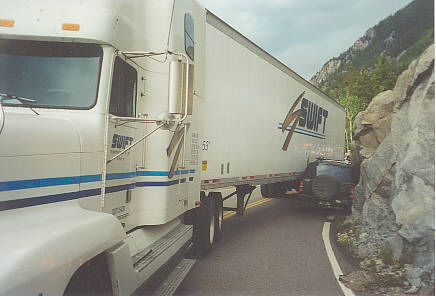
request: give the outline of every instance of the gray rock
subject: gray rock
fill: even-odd
[[[399,193],[393,200],[392,205],[396,218],[396,223],[401,225],[399,233],[410,243],[416,243],[422,238],[425,233],[434,231],[434,188],[430,186],[426,186],[423,180],[413,175],[409,181],[402,185]]]
[[[359,112],[356,116],[354,120],[353,126],[353,130],[354,136],[356,136],[358,135],[364,130],[365,126],[363,126],[362,122],[364,115],[364,113],[363,112]]]
[[[394,260],[414,264],[406,268],[405,276],[411,285],[408,293],[416,293],[420,288],[434,285],[435,253],[435,213],[435,160],[434,156],[435,133],[434,124],[435,120],[434,105],[435,96],[434,57],[434,46],[431,46],[401,74],[393,91],[384,92],[375,97],[367,109],[356,116],[354,140],[352,147],[355,158],[361,161],[361,174],[359,183],[356,187],[352,218],[353,222],[364,235],[359,236],[356,243],[359,255],[369,258],[377,257],[379,248],[387,247],[392,249]]]
[[[376,191],[381,184],[385,181],[389,183],[390,176],[389,175],[392,168],[395,163],[395,153],[392,146],[392,139],[389,135],[378,148],[371,158],[370,157],[364,166],[362,163],[361,170],[365,170],[366,182],[366,186],[367,193],[371,194]]]
[[[423,270],[420,268],[410,268],[406,270],[405,274],[406,278],[412,286],[414,286],[418,288],[422,287],[421,275],[423,274]]]
[[[408,290],[405,291],[406,294],[416,294],[419,290],[419,288],[415,286],[410,287]]]
[[[396,101],[392,90],[388,90],[379,94],[375,97],[372,100],[365,111],[363,111],[363,116],[361,124],[366,125],[374,124],[379,120],[391,115],[393,108],[395,105]]]
[[[342,64],[342,60],[337,58],[334,58],[330,60],[324,65],[323,65],[322,69],[315,74],[311,79],[311,82],[316,85],[319,85],[328,79],[329,76],[337,71]]]

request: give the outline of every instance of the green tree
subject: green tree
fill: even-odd
[[[357,114],[362,111],[365,110],[368,105],[368,102],[359,98],[358,96],[345,92],[336,97],[336,101],[345,108],[346,112],[346,147],[348,150],[349,145],[353,139],[352,138],[352,133],[354,120]]]
[[[383,51],[380,55],[374,75],[374,79],[377,87],[377,92],[374,96],[381,92],[389,89],[393,89],[395,85],[397,74],[397,72],[389,57],[387,57]]]
[[[345,84],[341,90],[340,88],[336,95],[342,95],[345,93],[350,96],[354,96],[368,102],[371,100],[374,90],[372,78],[370,73],[365,70],[356,71],[353,64],[350,63],[348,71],[345,77]]]

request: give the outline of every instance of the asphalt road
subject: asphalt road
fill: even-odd
[[[288,195],[284,198],[270,200],[249,208],[243,217],[231,216],[224,220],[224,235],[208,256],[198,259],[196,264],[179,289],[176,295],[343,295],[341,290],[333,274],[322,239],[322,230],[324,222],[334,213],[328,210],[322,210],[314,212],[301,212],[298,208],[293,195]],[[260,193],[258,189],[253,193],[253,201],[260,200]],[[350,266],[341,264],[343,271],[350,270]],[[339,256],[340,262],[345,260]]]

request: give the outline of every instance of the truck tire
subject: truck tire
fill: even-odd
[[[221,193],[217,192],[211,192],[209,195],[210,198],[213,198],[214,202],[215,210],[214,208],[215,218],[215,235],[214,240],[215,242],[219,241],[222,235],[223,215],[223,202]]]
[[[215,239],[215,203],[213,198],[207,197],[202,191],[201,196],[201,204],[199,208],[197,208],[197,213],[195,218],[194,229],[193,241],[195,250],[198,255],[206,255],[211,251],[213,243]]]
[[[332,177],[328,175],[320,175],[316,177],[315,178],[312,183],[312,190],[315,197],[321,200],[327,201],[332,199],[336,194],[338,189],[338,185],[335,179]]]

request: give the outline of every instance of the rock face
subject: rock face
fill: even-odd
[[[346,51],[338,57],[330,59],[326,64],[324,64],[320,71],[317,72],[311,79],[311,83],[319,86],[329,78],[329,76],[335,73],[339,70],[341,66],[349,63],[353,58],[357,54],[369,46],[375,35],[375,31],[374,28],[369,28],[365,34],[361,37]]]
[[[353,145],[355,161],[361,161],[361,175],[356,191],[352,219],[365,235],[357,243],[360,257],[375,257],[389,249],[395,261],[411,265],[405,273],[409,283],[417,288],[434,286],[435,238],[435,174],[434,146],[435,142],[434,103],[435,98],[434,57],[434,45],[432,45],[400,75],[394,90],[384,92],[375,97],[366,110],[358,115],[355,121],[355,132]]]
[[[373,71],[370,69],[376,67],[380,54],[383,52],[385,56],[400,61],[401,57],[408,56],[417,57],[422,51],[416,52],[416,45],[420,46],[423,43],[421,38],[427,30],[433,30],[434,24],[434,0],[414,0],[393,15],[389,16],[370,29],[349,48],[338,56],[331,59],[311,78],[311,82],[317,86],[322,87],[334,83],[337,79],[342,80],[341,75],[344,75],[349,69],[350,62],[356,71],[363,69]],[[429,46],[433,38],[429,38],[426,42],[424,46]]]
[[[312,84],[319,86],[329,78],[330,76],[338,71],[343,62],[343,60],[339,58],[333,58],[328,61],[328,62],[324,64],[320,71],[317,72],[310,80]]]

